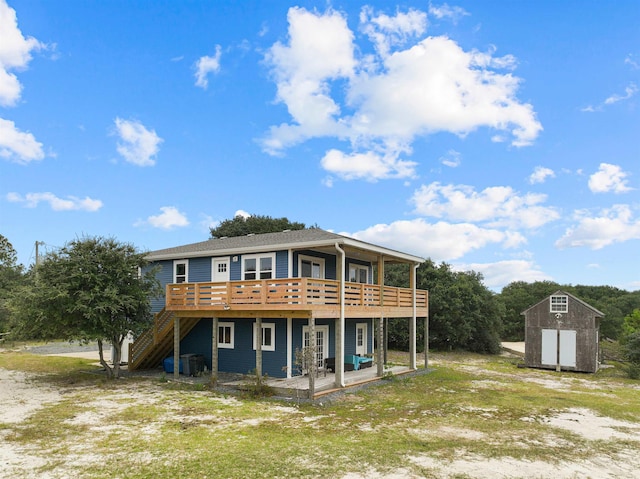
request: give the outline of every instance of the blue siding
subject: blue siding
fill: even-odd
[[[250,319],[244,319],[230,320],[224,319],[220,322],[234,322],[234,349],[219,348],[218,359],[218,367],[220,372],[231,372],[247,374],[255,369],[256,354],[253,348],[253,326],[256,320]],[[263,373],[271,377],[286,377],[286,371],[282,368],[286,367],[286,347],[287,341],[286,320],[272,320],[264,319],[263,324],[271,323],[275,324],[276,351],[263,351]],[[212,332],[213,319],[203,319],[196,326],[181,342],[181,354],[203,354],[208,368],[211,368]]]
[[[160,283],[163,293],[161,297],[151,299],[151,310],[153,314],[160,311],[165,307],[165,300],[164,293],[166,285],[172,282],[173,278],[173,261],[159,261],[161,262],[151,263],[145,270],[157,267],[156,277]]]
[[[230,257],[230,281],[238,281],[242,279],[241,274],[241,262],[242,260],[240,255],[235,255]],[[233,259],[236,258],[236,261]]]
[[[275,278],[288,278],[288,253],[287,249],[282,251],[276,251],[276,265]]]
[[[212,266],[212,262],[211,257],[207,257],[203,258],[193,258],[188,260],[188,264],[189,282],[206,282],[211,281]]]

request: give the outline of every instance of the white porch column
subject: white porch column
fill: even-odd
[[[211,377],[214,384],[217,380],[218,372],[218,347],[219,321],[218,317],[213,316],[212,337],[212,354]]]
[[[287,321],[287,378],[292,378],[292,370],[293,364],[292,359],[293,351],[292,340],[293,342],[292,333],[292,318],[288,316]]]
[[[174,356],[173,354],[174,362],[173,375],[175,379],[179,378],[180,364],[180,316],[174,316]]]
[[[410,286],[412,290],[412,317],[410,320],[410,364],[410,369],[417,369],[416,346],[416,284],[417,282],[416,277],[416,273],[418,265],[416,263],[411,269],[410,282]]]
[[[345,284],[346,271],[345,273],[346,263],[345,252],[336,242],[335,247],[339,253],[340,262],[337,266],[337,278],[339,282],[340,306],[340,314],[336,321],[336,339],[335,382],[336,387],[345,387],[344,372],[344,360],[345,314]]]

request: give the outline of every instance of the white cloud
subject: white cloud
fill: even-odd
[[[234,218],[238,216],[239,216],[245,219],[250,218],[248,217],[252,216],[251,214],[245,211],[240,209],[241,210],[237,210],[234,214]]]
[[[287,45],[277,41],[267,52],[266,59],[277,87],[276,100],[287,107],[292,122],[272,126],[262,142],[263,149],[271,154],[279,154],[285,149],[311,138],[328,137],[349,141],[351,151],[344,151],[339,159],[357,163],[350,170],[361,171],[363,158],[373,149],[377,158],[398,156],[398,152],[408,153],[415,138],[439,132],[449,132],[462,137],[482,127],[498,130],[503,139],[510,137],[513,146],[530,145],[542,130],[531,105],[518,101],[516,94],[521,81],[510,72],[502,73],[498,70],[515,67],[515,58],[510,55],[496,58],[494,47],[489,52],[465,51],[454,41],[445,37],[429,37],[419,40],[426,28],[424,13],[413,9],[390,16],[363,9],[361,16],[361,29],[368,34],[377,54],[356,55],[354,36],[343,15],[330,9],[322,14],[295,7],[288,10],[289,34]],[[350,175],[349,178],[368,178],[378,171],[385,177],[391,177],[385,168],[379,168],[366,175]],[[413,175],[413,168],[402,169],[407,176]]]
[[[0,118],[0,157],[10,161],[22,164],[26,164],[32,161],[40,160],[44,158],[43,145],[39,142],[35,138],[30,132],[23,132],[17,129],[14,122]]]
[[[388,55],[392,46],[401,46],[406,44],[410,39],[421,35],[426,31],[427,23],[427,17],[426,13],[413,9],[409,9],[407,13],[399,12],[393,17],[387,15],[382,13],[375,13],[372,7],[366,6],[361,9],[360,20],[363,30],[374,44],[379,55],[385,57]]]
[[[221,46],[216,44],[216,52],[214,56],[204,56],[198,59],[195,66],[196,70],[195,76],[196,78],[196,86],[207,89],[208,85],[208,75],[211,73],[218,73],[220,70]]]
[[[623,101],[629,100],[631,98],[638,92],[638,87],[634,83],[630,83],[625,89],[625,93],[623,95],[619,94],[613,94],[608,97],[600,104],[595,106],[589,105],[581,109],[581,111],[586,112],[598,112],[603,111],[604,107]]]
[[[640,219],[634,219],[632,209],[627,205],[615,205],[611,208],[604,209],[596,216],[591,216],[589,212],[585,210],[576,211],[574,216],[577,222],[576,226],[567,229],[565,233],[555,244],[557,248],[578,247],[588,247],[594,250],[619,242],[640,239]]]
[[[530,184],[543,183],[545,182],[547,178],[551,178],[555,177],[555,172],[551,169],[541,166],[537,166],[534,170],[534,172],[530,175],[528,180]]]
[[[148,225],[158,229],[170,230],[179,227],[184,227],[190,224],[185,214],[179,211],[176,207],[170,206],[165,206],[160,208],[161,214],[149,216],[146,221],[139,221],[133,226],[139,226]]]
[[[14,106],[20,98],[22,87],[15,74],[10,70],[21,70],[26,68],[32,57],[31,52],[46,47],[33,37],[25,38],[18,27],[16,14],[15,10],[9,7],[5,0],[0,0],[0,106]]]
[[[605,99],[604,104],[607,105],[613,104],[622,101],[629,99],[633,96],[638,92],[638,88],[635,84],[631,83],[627,88],[626,86],[624,95],[614,94]]]
[[[50,192],[32,193],[28,193],[24,196],[14,192],[7,193],[7,201],[18,203],[23,203],[25,207],[32,208],[37,207],[39,203],[44,202],[48,203],[53,211],[70,211],[75,210],[91,212],[97,211],[103,206],[103,202],[89,197],[81,198],[73,196],[68,196],[65,198],[60,198]]]
[[[601,163],[599,167],[599,171],[590,176],[588,184],[591,191],[595,193],[604,193],[608,192],[621,193],[627,192],[633,189],[627,185],[627,179],[628,173],[622,171],[621,166],[605,163]]]
[[[460,166],[461,162],[461,154],[455,150],[448,150],[447,156],[440,157],[439,161],[446,166],[453,168]]]
[[[471,15],[461,7],[457,6],[452,7],[445,3],[439,6],[436,6],[430,3],[429,6],[429,14],[433,16],[438,19],[450,18],[455,25],[461,17]]]
[[[471,186],[463,185],[441,185],[438,181],[428,185],[424,185],[415,191],[411,200],[415,205],[415,212],[422,215],[439,218],[447,218],[454,221],[481,222],[493,227],[501,226],[522,227],[530,229],[539,227],[560,217],[555,208],[540,206],[546,199],[546,195],[529,193],[522,196],[511,188],[502,186],[490,187],[478,192]]]
[[[352,234],[354,238],[373,243],[387,246],[397,250],[406,251],[426,258],[429,257],[435,261],[447,261],[459,258],[470,252],[492,244],[501,244],[506,247],[514,244],[523,242],[524,238],[515,233],[508,234],[500,230],[483,228],[467,223],[454,224],[443,222],[429,223],[422,219],[416,219],[409,221],[397,221],[390,224],[379,224]],[[522,241],[513,241],[518,235]]]
[[[483,274],[484,280],[484,284],[489,288],[497,291],[512,282],[517,281],[531,282],[549,280],[553,278],[542,272],[534,262],[527,260],[506,260],[493,263],[481,263],[459,264],[453,266],[455,270],[467,271],[472,270]]]
[[[123,156],[126,161],[139,166],[153,166],[155,163],[155,157],[159,150],[159,146],[163,141],[154,130],[149,130],[138,121],[132,120],[124,120],[116,117],[115,121],[116,131],[121,141],[117,144],[117,151]]]
[[[630,54],[625,58],[624,63],[630,65],[630,66],[633,70],[637,70],[640,69],[640,64],[636,61],[634,60],[633,55]]]
[[[383,156],[373,151],[369,151],[364,153],[358,153],[346,154],[338,150],[332,149],[327,152],[321,161],[322,167],[329,172],[334,174],[345,180],[362,179],[375,182],[380,179],[393,178],[402,178],[415,176],[415,162],[401,160],[394,156]]]

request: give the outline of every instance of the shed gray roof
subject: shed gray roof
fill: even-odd
[[[528,311],[534,308],[540,304],[548,300],[552,296],[561,295],[565,295],[570,297],[574,300],[580,303],[594,312],[597,317],[603,318],[604,314],[592,306],[582,300],[571,294],[561,290],[559,290],[546,297],[542,300],[526,309],[520,314],[524,315]]]
[[[196,243],[153,251],[147,254],[147,259],[153,261],[168,259],[177,259],[208,256],[218,256],[259,252],[273,250],[317,248],[333,248],[335,244],[375,255],[380,254],[400,261],[422,263],[424,258],[375,245],[317,228],[291,230],[280,232],[218,238]]]

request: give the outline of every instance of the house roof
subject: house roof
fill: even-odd
[[[594,312],[597,317],[603,318],[604,314],[592,306],[582,300],[571,294],[562,290],[558,290],[532,306],[528,308],[521,313],[523,315],[530,310],[534,308],[540,304],[548,300],[552,296],[560,295],[564,295],[568,296]]]
[[[147,259],[151,261],[209,256],[219,256],[256,253],[272,250],[303,249],[310,249],[323,250],[334,253],[336,244],[349,252],[350,256],[359,257],[366,260],[372,260],[379,255],[383,255],[387,261],[418,263],[424,262],[424,258],[365,242],[317,228],[296,230],[287,230],[275,233],[253,234],[243,236],[218,238],[196,243],[153,251],[147,254]]]

